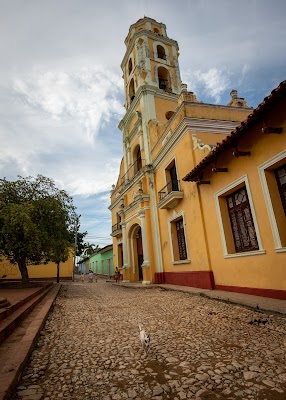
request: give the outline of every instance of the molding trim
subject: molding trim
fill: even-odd
[[[138,89],[135,94],[135,97],[130,106],[128,107],[124,116],[118,125],[118,128],[122,131],[130,118],[132,119],[132,114],[137,111],[136,110],[136,109],[140,102],[138,101],[140,100],[142,95],[145,94],[150,94],[152,95],[163,99],[175,101],[177,104],[178,98],[178,94],[172,93],[168,93],[160,89],[156,86],[145,84],[146,85],[141,85]]]
[[[166,36],[159,36],[155,33],[149,30],[143,29],[139,31],[134,33],[134,34],[128,46],[122,61],[121,64],[121,69],[123,70],[126,63],[129,58],[129,55],[133,48],[137,39],[145,35],[149,38],[150,38],[156,41],[160,37],[160,41],[167,45],[174,46],[178,51],[179,49],[178,42]],[[132,28],[133,24],[132,26],[129,28]]]
[[[156,40],[158,41],[153,41],[153,48],[154,60],[158,62],[163,64],[167,64],[170,65],[170,57],[168,48],[164,42]],[[160,46],[164,48],[166,57],[166,60],[159,58],[158,59],[157,46]]]
[[[142,119],[143,118],[139,117],[138,112],[134,112],[130,117],[127,124],[124,127],[124,136],[123,143],[130,142],[136,134],[142,127]],[[129,134],[130,135],[125,135],[125,131],[128,130],[129,127],[132,121],[132,120],[137,114],[137,118],[138,118],[133,128]]]
[[[173,264],[174,265],[186,264],[190,264],[191,262],[191,261],[187,259],[187,260],[174,261]]]
[[[274,250],[278,253],[281,253],[286,252],[286,247],[282,247]]]
[[[157,169],[172,149],[184,136],[188,131],[209,132],[213,133],[214,135],[218,134],[229,134],[239,123],[235,123],[231,121],[211,120],[194,118],[184,117],[180,122],[171,136],[157,156],[153,162],[154,168]],[[165,139],[170,130],[168,125],[165,131],[156,144],[153,148],[152,153],[158,145]]]
[[[266,179],[265,170],[271,167],[281,160],[286,159],[286,150],[284,150],[272,158],[266,161],[262,164],[258,166],[258,170],[259,174],[266,205],[274,241],[275,247],[276,252],[283,252],[283,247],[281,241],[279,232],[273,207],[269,190]]]
[[[138,218],[139,222],[140,221],[138,213],[138,210],[135,210],[137,211],[124,220],[126,224],[129,224],[133,219]],[[146,206],[142,208],[141,207],[141,211],[143,208],[146,212],[146,210],[150,210],[150,206]],[[135,222],[139,225],[141,224],[138,222],[139,223]],[[130,228],[128,227],[127,227],[128,229]]]
[[[198,149],[202,151],[202,150],[206,149],[210,151],[211,151],[217,146],[213,145],[210,145],[202,143],[202,141],[194,134],[192,134],[192,138],[194,145],[193,150],[194,150]]]
[[[171,223],[179,219],[183,218],[184,233],[185,239],[186,250],[187,256],[187,260],[183,260],[185,261],[191,262],[189,258],[188,242],[186,232],[185,212],[182,210],[179,212],[175,212],[177,211],[173,210],[172,216],[168,218],[168,228],[170,244],[171,254],[172,258],[172,262],[173,264],[179,262],[179,264],[182,260],[174,260],[173,244],[171,230]],[[176,240],[176,238],[173,239]]]
[[[231,254],[225,255],[224,256],[225,259],[229,258],[233,258],[249,256],[253,256],[266,254],[266,251],[264,250],[256,250],[254,251],[244,252]]]
[[[223,188],[219,192],[214,193],[214,197],[217,216],[222,244],[224,258],[239,257],[239,256],[250,255],[264,254],[265,250],[263,249],[258,223],[255,212],[248,176],[244,175]],[[252,216],[256,234],[259,248],[259,250],[257,251],[241,253],[228,253],[227,248],[225,235],[223,227],[223,222],[219,202],[219,197],[223,197],[228,192],[234,189],[239,185],[244,183],[245,184],[249,201]]]

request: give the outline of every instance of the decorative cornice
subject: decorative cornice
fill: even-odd
[[[128,227],[128,225],[134,218],[138,218],[138,213],[136,210],[136,212],[132,214],[125,218],[125,221],[127,225]],[[146,212],[146,210],[150,210],[150,206],[146,206],[142,208],[145,210]],[[129,226],[128,228],[130,228]]]
[[[163,99],[177,101],[178,99],[178,94],[172,93],[168,93],[160,89],[156,86],[150,85],[141,85],[136,92],[135,97],[132,103],[126,111],[126,113],[122,119],[119,123],[118,127],[121,131],[127,126],[131,123],[133,117],[134,117],[133,113],[137,112],[136,109],[138,105],[142,95],[147,94],[151,94],[155,96]]]
[[[124,185],[122,187],[120,192],[118,197],[108,208],[111,211],[117,206],[120,204],[121,199],[123,199],[125,194],[139,182],[145,174],[145,172],[149,172],[148,167],[150,166],[148,165],[147,165],[140,170],[136,176],[136,178],[134,178]],[[126,210],[128,206],[124,209],[124,211]],[[145,194],[141,195],[144,196],[145,196]],[[134,202],[130,203],[131,204]],[[146,168],[147,166],[147,170]]]
[[[129,135],[124,137],[123,142],[125,143],[132,140],[132,139],[138,131],[139,129],[139,132],[141,127],[142,121],[141,117],[140,119],[138,118],[132,130]],[[130,125],[126,126],[125,127],[126,131]]]
[[[215,148],[215,145],[211,145],[202,143],[202,141],[194,134],[193,133],[192,138],[194,145],[193,150],[194,150],[198,149],[202,151],[203,150],[208,149],[206,150],[212,151],[213,148]]]
[[[160,36],[154,32],[151,31],[146,29],[142,29],[134,34],[128,46],[122,61],[121,64],[121,69],[124,70],[124,67],[129,58],[131,51],[135,44],[135,41],[143,35],[145,35],[149,38],[156,40],[160,39],[160,41],[166,44],[173,46],[179,51],[179,49],[178,42],[166,36]]]
[[[236,127],[240,122],[227,121],[204,119],[193,118],[185,117],[180,122],[176,128],[172,135],[158,154],[153,163],[155,169],[157,169],[166,156],[170,151],[182,138],[186,132],[191,131],[206,132],[210,132],[216,134],[229,134],[233,128],[233,126]],[[168,130],[166,130],[167,135]],[[154,147],[152,151],[154,151]]]
[[[182,179],[185,181],[195,181],[200,174],[211,164],[227,150],[231,148],[236,145],[241,138],[248,133],[251,128],[262,121],[269,112],[286,97],[286,80],[281,82],[279,86],[271,92],[271,94],[265,98],[261,104],[249,115],[246,120],[237,125],[235,129],[220,143],[216,147],[214,151],[209,154],[191,171]]]
[[[128,205],[124,208],[124,214],[126,215],[136,208],[138,208],[140,203],[143,202],[149,202],[150,200],[150,195],[148,194],[144,194],[136,196],[134,200]]]

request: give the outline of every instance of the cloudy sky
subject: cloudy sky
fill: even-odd
[[[183,82],[188,83],[188,89],[195,92],[199,101],[227,104],[231,89],[237,89],[240,96],[245,98],[250,106],[256,107],[286,76],[286,0],[171,0],[0,0],[0,176],[13,180],[19,175],[24,176],[41,174],[54,179],[58,187],[63,188],[72,196],[81,216],[81,230],[88,230],[87,240],[101,246],[111,243],[111,220],[108,208],[111,185],[117,181],[118,168],[122,154],[121,133],[117,126],[124,113],[123,81],[120,67],[125,51],[124,41],[130,25],[146,15],[166,24],[168,36],[178,41],[180,49],[180,69]]]

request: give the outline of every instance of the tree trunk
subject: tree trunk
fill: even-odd
[[[22,254],[17,257],[15,257],[21,274],[22,280],[22,285],[29,284],[30,281],[29,280],[28,272],[26,264],[26,259],[25,255],[22,255]]]
[[[60,264],[61,263],[57,262],[57,283],[59,283],[59,276],[60,268]]]

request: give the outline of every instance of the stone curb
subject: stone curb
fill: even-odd
[[[286,301],[267,298],[256,296],[249,295],[245,295],[240,293],[215,291],[206,289],[194,288],[174,285],[174,287],[171,285],[151,284],[147,285],[127,283],[122,283],[118,284],[114,283],[112,284],[118,287],[137,289],[154,289],[159,288],[164,290],[175,291],[203,297],[210,299],[228,303],[238,305],[259,311],[275,313],[279,314],[286,315]],[[267,302],[271,303],[273,304],[267,304]]]

